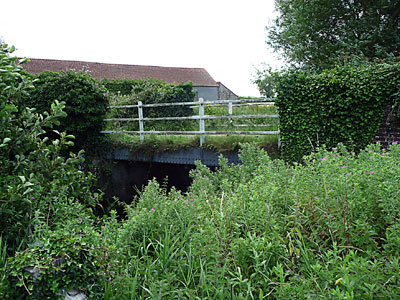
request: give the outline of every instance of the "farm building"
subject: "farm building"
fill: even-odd
[[[110,80],[121,79],[138,79],[145,80],[150,78],[159,79],[169,83],[175,83],[192,82],[195,93],[197,98],[210,99],[217,99],[221,100],[226,99],[238,99],[238,96],[220,82],[216,82],[204,68],[187,68],[169,67],[151,66],[103,63],[79,61],[44,59],[31,58],[30,61],[24,64],[24,68],[28,73],[37,74],[44,71],[54,71],[56,72],[64,70],[87,70],[95,78],[99,80],[106,78]]]

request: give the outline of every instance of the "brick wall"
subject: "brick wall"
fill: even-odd
[[[384,117],[381,124],[379,129],[375,137],[373,142],[375,143],[380,142],[383,148],[384,147],[388,147],[391,143],[395,141],[399,141],[400,143],[400,120],[399,118],[395,119],[392,118],[390,113],[391,111],[391,106],[387,106],[389,107],[386,107]]]

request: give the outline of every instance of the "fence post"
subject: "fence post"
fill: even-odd
[[[229,101],[228,106],[228,114],[231,116],[233,112],[233,105],[232,101]],[[232,121],[233,122],[231,118],[229,120],[230,125],[232,125]]]
[[[139,126],[140,142],[143,142],[144,140],[144,131],[143,116],[143,112],[142,103],[140,100],[138,103],[138,110]]]
[[[204,116],[204,109],[203,98],[200,98],[199,101],[199,112],[200,134],[200,147],[204,144],[205,140],[205,122],[203,118]]]

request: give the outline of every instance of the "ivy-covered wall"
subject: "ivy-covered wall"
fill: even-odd
[[[392,105],[388,105],[385,110],[385,113],[378,131],[377,132],[374,139],[374,143],[380,143],[383,147],[387,148],[391,143],[396,142],[400,142],[400,116],[396,114],[393,110]]]
[[[297,71],[289,71],[280,75],[277,84],[277,96],[276,103],[280,117],[280,125],[282,148],[282,156],[289,161],[299,161],[306,155],[310,153],[318,146],[325,145],[330,148],[341,142],[355,151],[363,148],[374,140],[384,115],[385,107],[394,105],[400,101],[400,64],[375,64],[367,66],[350,66],[340,67],[317,74],[308,73]]]

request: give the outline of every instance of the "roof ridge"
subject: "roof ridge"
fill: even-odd
[[[71,60],[57,59],[39,58],[27,57],[28,59],[33,60],[40,60],[53,61],[64,62],[83,63],[99,64],[112,65],[131,66],[143,67],[147,67],[166,68],[185,69],[192,69],[205,70],[205,68],[195,67],[173,67],[165,66],[149,65],[129,64],[116,63],[100,62],[89,61],[77,60]],[[18,57],[18,59],[22,59],[22,57]]]
[[[57,71],[73,69],[80,69],[84,67],[87,67],[93,77],[100,80],[106,78],[110,80],[121,79],[140,79],[145,80],[151,78],[160,79],[168,83],[181,83],[191,81],[194,86],[218,86],[217,82],[210,75],[205,68],[171,67],[140,65],[136,65],[108,63],[81,61],[37,58],[30,58],[30,62],[24,63],[24,69],[30,73],[37,74],[45,70],[52,71]]]

